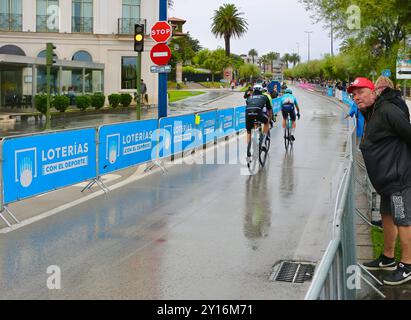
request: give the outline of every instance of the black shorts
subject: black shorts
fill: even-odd
[[[254,110],[247,110],[246,108],[246,129],[248,134],[251,134],[252,129],[254,128],[254,124],[257,122],[264,123],[262,124],[266,124],[269,122],[269,118],[267,114],[262,111],[261,109],[257,110],[253,109]]]
[[[289,114],[290,116],[290,117],[293,122],[296,121],[296,117],[295,110],[282,109],[282,111],[281,109],[282,114],[283,117],[286,121],[288,117]]]
[[[389,214],[393,216],[394,224],[398,226],[411,226],[411,188],[407,188],[401,192],[395,193],[389,197],[381,195],[380,210],[380,214]]]

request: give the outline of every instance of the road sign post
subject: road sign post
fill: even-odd
[[[167,96],[167,73],[159,73],[158,88],[158,118],[167,117],[167,103],[168,105]],[[168,0],[159,0],[159,21],[167,24],[168,16],[168,11],[167,13],[168,5]],[[172,34],[172,28],[169,34],[165,33],[169,37],[163,42],[165,42],[170,38]],[[160,30],[160,36],[162,36],[161,32]],[[152,36],[153,37],[153,33]]]

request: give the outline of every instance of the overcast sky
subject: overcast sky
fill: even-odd
[[[323,29],[322,24],[313,24],[309,14],[298,0],[174,0],[174,6],[169,12],[170,17],[176,17],[188,20],[184,26],[184,31],[189,32],[194,38],[198,39],[204,48],[215,49],[220,46],[224,48],[224,40],[215,38],[211,31],[211,19],[214,13],[222,4],[229,3],[235,4],[239,11],[244,13],[243,17],[247,19],[248,25],[248,33],[240,39],[231,39],[231,52],[238,54],[247,54],[250,49],[256,49],[260,56],[271,51],[278,52],[282,55],[286,53],[298,53],[298,47],[302,61],[306,61],[308,54],[308,35],[303,31],[315,31],[310,36],[310,59],[319,59],[326,53],[330,53],[330,41],[329,32]],[[338,52],[339,41],[334,41],[334,53]]]

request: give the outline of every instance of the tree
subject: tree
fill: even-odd
[[[255,57],[259,56],[258,55],[258,53],[255,49],[251,49],[248,53],[249,56],[252,57],[252,64],[256,63],[255,62]]]
[[[212,27],[211,32],[217,37],[223,37],[225,42],[225,52],[227,57],[231,56],[230,55],[230,40],[233,36],[234,38],[238,37],[239,38],[245,34],[247,30],[247,21],[241,17],[244,13],[239,12],[234,4],[223,4],[219,9],[214,11],[214,15],[212,19]]]
[[[225,53],[224,49],[218,49],[216,50],[211,52],[211,53],[205,61],[204,61],[202,66],[208,69],[212,72],[212,80],[214,83],[214,75],[218,73],[222,73],[224,69],[230,65],[230,58],[225,55]]]
[[[173,37],[169,45],[171,49],[172,53],[172,58],[170,63],[174,69],[176,62],[184,62],[192,60],[196,53],[201,50],[201,46],[199,40],[192,38],[188,32],[186,36],[177,37]]]
[[[411,26],[409,18],[411,15],[411,2],[407,0],[381,0],[377,1],[363,0],[358,0],[354,3],[359,9],[359,16],[361,23],[360,28],[349,28],[347,23],[354,13],[347,12],[347,9],[353,4],[351,0],[300,0],[304,5],[307,11],[312,11],[312,17],[316,23],[323,21],[326,28],[330,28],[332,23],[336,36],[342,39],[353,37],[360,43],[362,39],[368,39],[372,38],[383,47],[385,53],[389,54],[389,51],[398,43],[405,39],[406,35],[411,32]]]
[[[296,64],[301,61],[300,56],[298,54],[294,53],[291,56],[290,54],[289,62],[293,63],[293,67],[295,67]]]
[[[264,74],[266,71],[266,65],[268,65],[269,61],[268,56],[267,58],[267,54],[264,55],[262,55],[258,60],[258,64],[259,62],[260,67],[263,71]]]
[[[287,70],[288,68],[288,63],[291,62],[291,55],[288,53],[287,53],[283,55],[282,60],[286,65]]]
[[[267,59],[269,63],[270,67],[271,74],[273,71],[273,62],[277,60],[278,59],[280,54],[275,52],[269,52],[266,56]]]
[[[260,76],[260,69],[254,64],[243,64],[239,69],[239,73],[241,78],[247,79],[248,80],[249,78],[251,83],[253,81],[250,79],[257,78]]]

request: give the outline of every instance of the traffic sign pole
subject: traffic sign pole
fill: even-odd
[[[136,116],[137,120],[140,120],[141,118],[141,61],[142,61],[140,52],[138,52],[137,55],[137,62],[136,67],[137,65],[136,76],[137,97],[136,104]]]
[[[158,86],[158,118],[167,117],[167,102],[168,104],[167,97],[167,80],[168,76],[167,73],[160,73],[159,75]],[[167,13],[167,9],[168,1],[166,0],[158,0],[160,1],[159,12],[159,20],[162,21],[166,21],[168,20]]]

